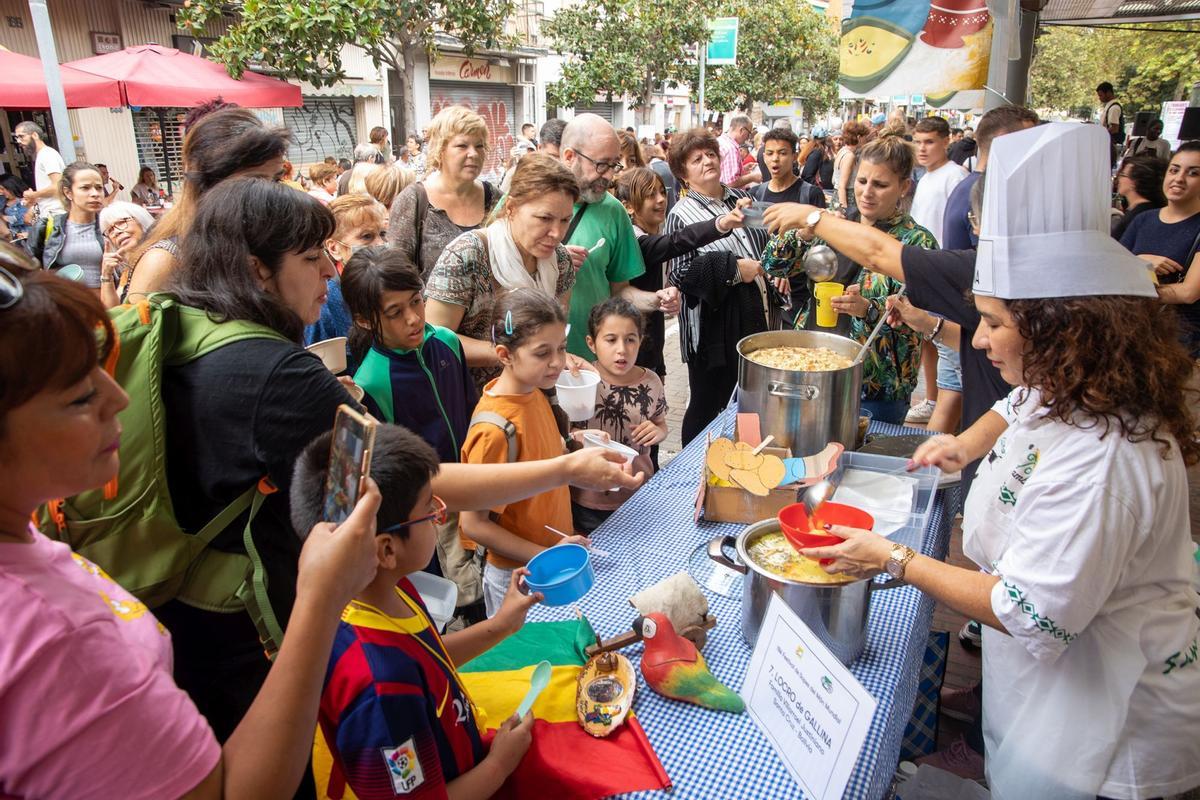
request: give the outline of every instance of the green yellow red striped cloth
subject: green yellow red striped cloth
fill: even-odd
[[[459,669],[461,679],[479,711],[479,727],[493,732],[503,720],[512,715],[527,691],[535,664],[545,659],[552,664],[552,678],[531,709],[535,719],[531,748],[497,797],[552,797],[556,800],[592,800],[620,793],[669,788],[671,782],[635,716],[630,714],[625,724],[607,738],[593,738],[578,725],[575,709],[577,679],[587,659],[583,650],[597,639],[586,618],[569,621],[528,623],[516,634]]]

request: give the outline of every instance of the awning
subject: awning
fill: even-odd
[[[241,79],[233,79],[222,65],[175,49],[150,44],[128,47],[121,51],[70,62],[65,66],[119,81],[125,101],[116,105],[143,106],[195,106],[220,97],[227,101],[249,108],[294,107],[302,105],[300,86],[247,71]]]
[[[50,107],[41,60],[36,58],[0,49],[0,74],[5,77],[0,83],[0,107],[11,109],[45,109]],[[118,81],[76,70],[60,64],[60,73],[68,108],[119,107],[123,104]]]
[[[1090,23],[1094,24],[1200,18],[1200,0],[1050,0],[1038,19],[1043,24]]]

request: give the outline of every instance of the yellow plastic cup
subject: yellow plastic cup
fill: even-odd
[[[833,308],[830,302],[832,298],[845,294],[845,288],[843,284],[835,282],[819,282],[814,285],[814,296],[817,302],[816,313],[816,324],[821,327],[834,328],[837,324],[837,312]]]

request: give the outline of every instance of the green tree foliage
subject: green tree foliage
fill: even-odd
[[[437,56],[436,33],[445,33],[460,39],[469,55],[476,48],[493,48],[505,43],[504,23],[515,11],[515,0],[239,0],[186,0],[176,19],[181,28],[199,36],[208,21],[217,19],[231,7],[238,12],[238,18],[225,35],[208,48],[210,55],[226,65],[231,75],[239,77],[250,64],[260,64],[316,86],[332,85],[345,77],[340,53],[344,45],[358,45],[375,63],[395,70],[401,79],[406,124],[415,119],[412,83],[416,59],[424,52],[431,60]]]
[[[1031,101],[1034,107],[1085,117],[1093,116],[1101,106],[1095,94],[1095,86],[1103,80],[1112,81],[1128,122],[1137,111],[1160,112],[1162,102],[1187,98],[1191,85],[1200,80],[1200,34],[1200,22],[1165,21],[1148,25],[1134,26],[1136,30],[1048,27],[1038,36],[1030,81]],[[1198,33],[1163,33],[1143,29],[1156,27],[1187,28]]]
[[[754,101],[768,103],[803,98],[807,114],[811,117],[835,105],[838,97],[838,39],[828,19],[815,10],[810,3],[793,0],[727,0],[719,16],[736,16],[740,19],[737,47],[737,65],[709,67],[706,73],[706,106],[715,109],[749,108]],[[698,84],[698,69],[692,66],[693,86]]]
[[[644,123],[650,109],[652,96],[664,84],[675,86],[687,77],[689,57],[694,59],[696,43],[707,37],[706,16],[712,12],[712,0],[599,0],[564,7],[542,25],[541,30],[556,51],[565,56],[559,80],[547,86],[548,99],[555,106],[590,105],[598,95],[612,100],[628,94]]]

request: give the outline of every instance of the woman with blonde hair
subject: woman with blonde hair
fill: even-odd
[[[277,181],[283,173],[283,164],[290,137],[287,129],[267,127],[250,109],[227,108],[209,114],[190,128],[184,139],[182,153],[184,169],[181,193],[177,202],[158,222],[146,238],[129,256],[128,262],[137,269],[128,286],[128,297],[137,300],[152,292],[162,290],[178,266],[181,241],[189,231],[201,197],[220,182],[234,176],[261,177]]]
[[[347,185],[347,191],[344,193],[348,195],[357,194],[368,194],[366,187],[366,178],[378,171],[384,169],[384,165],[370,162],[358,162],[353,167]]]
[[[426,280],[443,251],[450,242],[463,233],[481,227],[500,194],[490,183],[480,178],[487,158],[489,133],[484,118],[465,106],[450,106],[439,112],[429,126],[426,178],[400,192],[391,207],[389,230],[396,232],[393,246],[403,248],[420,270]]]
[[[402,167],[397,163],[383,168],[371,171],[363,182],[366,193],[382,204],[386,208],[390,208],[394,200],[403,189],[415,182],[416,177],[413,171]]]
[[[462,233],[447,246],[426,280],[426,321],[458,332],[468,362],[480,387],[499,374],[500,367],[490,335],[492,309],[498,295],[509,289],[526,288],[540,289],[568,309],[575,275],[570,256],[563,243],[580,191],[573,173],[556,159],[540,152],[524,155],[516,166],[503,208],[493,214],[487,227]]]

